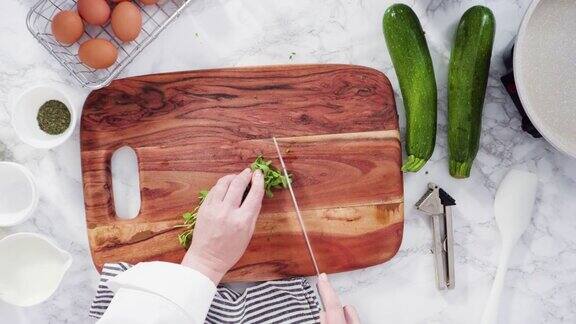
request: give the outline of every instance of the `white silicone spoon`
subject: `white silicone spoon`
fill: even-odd
[[[535,174],[528,172],[516,170],[511,170],[502,181],[497,191],[494,205],[495,219],[501,235],[502,247],[499,264],[490,295],[482,317],[481,324],[496,324],[498,317],[498,311],[500,296],[502,291],[509,260],[512,250],[530,222],[531,216],[536,195],[538,180]]]

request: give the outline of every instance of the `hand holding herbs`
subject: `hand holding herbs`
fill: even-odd
[[[207,195],[201,196],[202,204],[197,213],[196,226],[198,230],[191,241],[191,245],[184,258],[182,264],[202,273],[208,277],[217,285],[222,277],[240,258],[244,253],[253,234],[256,221],[260,211],[265,191],[264,186],[264,177],[262,172],[258,170],[254,172],[247,168],[238,175],[229,175],[220,179]],[[242,198],[248,189],[245,199]]]
[[[284,176],[281,171],[271,165],[271,161],[263,159],[263,156],[258,156],[255,161],[251,164],[250,169],[255,175],[257,170],[259,170],[263,176],[264,182],[264,189],[267,197],[273,197],[273,190],[288,187],[288,183],[291,179]],[[198,215],[200,208],[206,199],[209,193],[206,189],[199,192],[198,200],[199,199],[198,205],[191,211],[186,212],[183,214],[184,224],[176,226],[186,229],[178,237],[180,244],[187,249],[190,245],[192,238],[192,234],[197,221]],[[243,198],[246,194],[246,187],[243,192]],[[224,180],[224,176],[219,182]],[[215,186],[212,190],[213,190],[217,187]]]

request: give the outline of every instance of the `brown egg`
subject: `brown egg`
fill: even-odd
[[[82,35],[84,31],[84,27],[81,17],[74,11],[70,11],[66,10],[60,12],[53,17],[51,24],[52,33],[57,41],[63,44],[68,45],[73,43],[77,41]]]
[[[110,41],[104,39],[96,38],[95,39],[91,39],[81,44],[79,48],[78,53],[80,60],[86,65],[92,68],[97,69],[101,69],[109,67],[116,62],[118,56],[118,52],[116,48]]]
[[[138,7],[130,2],[120,2],[114,9],[112,13],[111,25],[115,35],[121,40],[125,42],[132,41],[137,38],[141,30],[142,24],[142,16]]]
[[[140,0],[141,3],[145,5],[151,5],[155,4],[159,2],[159,0]]]
[[[108,20],[110,16],[110,8],[108,4],[105,0],[78,0],[77,5],[78,11],[81,17],[88,23],[94,25],[104,25]]]

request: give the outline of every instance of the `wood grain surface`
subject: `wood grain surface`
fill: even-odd
[[[347,65],[297,65],[196,71],[150,75],[117,80],[107,87],[93,92],[86,99],[81,120],[81,154],[88,235],[93,258],[98,270],[106,262],[126,261],[132,263],[149,260],[180,261],[185,252],[176,239],[181,229],[173,227],[182,221],[181,214],[195,206],[197,191],[212,187],[220,176],[241,171],[260,154],[279,165],[271,138],[276,135],[283,150],[287,167],[294,177],[294,187],[321,271],[329,273],[351,270],[382,263],[394,256],[401,244],[403,227],[403,189],[398,121],[391,85],[384,74],[369,68]],[[244,256],[226,276],[224,281],[255,281],[314,274],[288,191],[277,191],[273,199],[266,198],[251,242]],[[135,149],[138,158],[142,204],[138,217],[129,221],[117,218],[114,209],[110,164],[113,152],[124,145]]]

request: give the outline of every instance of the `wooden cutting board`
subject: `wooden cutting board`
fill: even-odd
[[[117,80],[107,87],[92,92],[85,101],[81,123],[81,154],[88,236],[93,259],[99,270],[105,262],[123,261],[133,263],[150,260],[180,261],[186,251],[178,243],[177,237],[181,230],[173,227],[182,222],[181,214],[195,206],[199,189],[211,188],[222,175],[238,172],[245,168],[261,153],[279,167],[271,137],[276,136],[285,152],[286,164],[294,179],[294,187],[321,271],[331,273],[361,268],[385,262],[394,256],[401,244],[403,228],[403,188],[398,121],[393,92],[389,80],[381,72],[364,67],[347,65],[302,65],[208,70],[150,75]],[[266,198],[251,242],[244,256],[226,276],[224,281],[255,281],[314,274],[314,270],[287,190],[280,190],[271,199]],[[140,173],[141,211],[134,220],[117,219],[114,209],[110,164],[112,153],[122,146],[131,146],[137,153]]]

